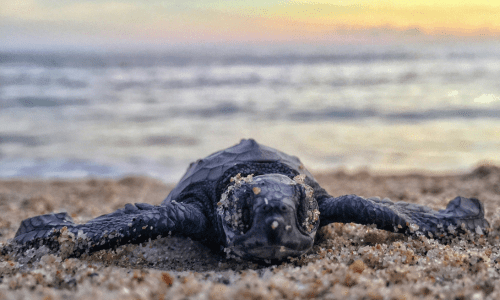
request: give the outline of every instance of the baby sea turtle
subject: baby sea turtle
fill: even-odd
[[[244,259],[263,260],[280,260],[301,255],[311,249],[318,228],[334,222],[369,224],[374,224],[380,229],[410,234],[424,234],[436,237],[442,237],[463,229],[481,233],[489,224],[484,218],[483,205],[478,199],[458,197],[449,203],[446,209],[435,211],[425,206],[376,198],[365,198],[354,195],[336,197],[330,196],[304,167],[298,158],[259,144],[251,138],[238,144],[192,163],[178,184],[159,206],[142,203],[130,204],[112,213],[98,217],[84,224],[75,224],[66,213],[49,214],[33,217],[22,221],[13,242],[26,247],[38,247],[43,244],[52,247],[62,247],[57,242],[64,233],[73,237],[76,242],[71,252],[75,256],[128,243],[139,243],[162,236],[175,235],[187,236],[220,250],[232,253]]]

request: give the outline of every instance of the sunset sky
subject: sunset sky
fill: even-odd
[[[65,0],[28,0],[22,1],[0,0],[0,43],[7,47],[33,47],[37,46],[139,44],[159,45],[209,43],[365,43],[391,41],[402,39],[474,39],[481,38],[500,40],[500,0],[416,0],[410,1],[402,0],[382,1],[348,0],[339,1],[327,0],[310,1],[246,0],[219,1],[213,0],[171,0],[167,1],[147,0],[138,1],[116,0],[95,0],[91,1]]]

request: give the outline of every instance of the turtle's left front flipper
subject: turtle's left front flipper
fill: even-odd
[[[351,222],[368,225],[374,224],[380,229],[405,233],[415,233],[420,232],[433,237],[441,236],[443,234],[453,233],[455,229],[459,230],[463,227],[473,232],[478,228],[482,230],[490,226],[484,217],[484,209],[482,204],[479,200],[472,198],[457,197],[448,204],[446,209],[437,211],[425,206],[421,205],[403,202],[393,202],[389,200],[382,200],[375,198],[370,198],[366,199],[355,195],[348,195],[335,198],[328,197],[318,201],[320,212],[320,227],[333,222],[340,222],[347,223]],[[411,224],[418,225],[412,227]]]
[[[201,209],[194,204],[180,203],[173,201],[164,206],[155,206],[143,203],[128,204],[123,208],[109,214],[98,217],[84,224],[76,225],[65,213],[44,215],[24,220],[14,239],[19,244],[36,247],[42,244],[54,244],[60,234],[59,229],[67,226],[67,231],[75,235],[75,246],[73,255],[78,256],[85,252],[89,253],[97,250],[109,248],[128,243],[138,243],[159,237],[174,234],[192,237],[196,239],[201,237],[207,228],[207,220]]]

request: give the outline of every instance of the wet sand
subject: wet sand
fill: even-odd
[[[351,174],[340,171],[324,174],[316,174],[316,178],[331,195],[356,194],[368,197],[373,196],[388,197],[394,201],[403,201],[424,204],[436,209],[443,209],[449,201],[458,195],[478,198],[483,201],[487,218],[492,228],[488,235],[469,234],[455,238],[447,245],[425,237],[409,237],[355,224],[333,224],[320,230],[312,254],[276,265],[261,265],[246,261],[237,261],[212,252],[203,245],[190,239],[174,237],[164,238],[140,245],[126,245],[114,250],[100,251],[90,256],[77,259],[49,253],[33,253],[31,257],[19,257],[10,252],[0,255],[0,299],[186,299],[450,299],[500,299],[500,168],[493,166],[482,166],[466,174],[443,175],[413,174],[379,175],[366,172]],[[143,202],[158,204],[164,199],[172,187],[154,179],[139,177],[129,177],[119,180],[86,179],[82,180],[0,180],[0,249],[6,247],[23,219],[39,214],[66,211],[79,223],[122,207],[127,203]]]

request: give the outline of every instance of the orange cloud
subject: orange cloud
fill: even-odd
[[[200,15],[196,16],[197,21],[190,29],[193,33],[198,32],[203,40],[236,41],[277,41],[281,42],[292,41],[312,42],[317,41],[332,41],[337,42],[368,41],[385,37],[390,38],[413,38],[435,36],[442,37],[443,35],[459,37],[472,36],[483,36],[496,37],[500,36],[500,10],[485,6],[430,6],[422,5],[413,7],[405,5],[394,6],[386,5],[368,5],[366,1],[358,1],[351,5],[340,6],[321,3],[299,3],[295,2],[284,5],[269,6],[264,8],[236,9],[223,12],[219,10],[209,10],[199,11]]]
[[[183,6],[183,2],[174,1],[166,6],[145,1],[127,2],[114,1],[66,2],[56,7],[49,7],[42,2],[33,0],[17,1],[0,0],[1,4],[0,14],[3,24],[18,26],[19,30],[36,31],[39,36],[58,36],[62,33],[98,37],[114,37],[145,42],[230,42],[235,41],[258,42],[309,42],[326,41],[343,42],[379,40],[385,38],[413,38],[445,35],[459,37],[500,37],[500,4],[493,4],[485,0],[459,2],[447,0],[436,1],[428,0],[405,1],[401,0],[381,1],[352,0],[332,1],[323,0],[315,1],[235,1],[228,5],[219,1],[189,1]]]

